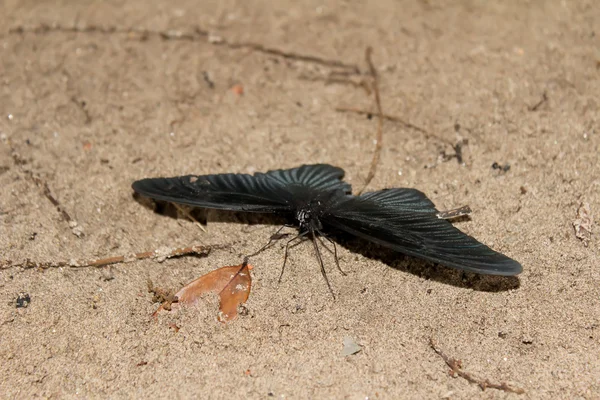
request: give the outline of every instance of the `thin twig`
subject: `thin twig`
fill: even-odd
[[[526,393],[523,388],[513,388],[504,382],[500,384],[493,383],[486,379],[485,380],[477,378],[470,374],[462,370],[462,365],[461,361],[450,357],[444,353],[441,349],[438,348],[432,338],[429,338],[429,346],[442,358],[450,369],[451,369],[450,374],[452,376],[456,375],[461,377],[469,382],[477,384],[483,391],[487,388],[491,388],[513,393],[520,394]]]
[[[348,85],[352,87],[365,90],[366,96],[370,96],[372,91],[371,86],[366,79],[362,78],[358,81],[352,79],[347,77],[346,75],[342,75],[334,71],[329,73],[327,77],[313,75],[304,73],[299,75],[299,79],[312,82],[324,82],[326,86],[331,84]]]
[[[13,144],[9,141],[10,148],[12,157],[14,162],[17,166],[27,177],[29,179],[42,189],[44,196],[48,199],[61,215],[64,220],[68,223],[74,222],[72,218],[69,214],[56,198],[52,195],[51,191],[46,181],[37,176],[31,171],[24,169],[22,166],[28,162],[20,156],[12,145]]]
[[[375,100],[378,113],[378,124],[375,142],[375,148],[368,174],[363,187],[358,193],[360,195],[368,186],[373,178],[374,178],[379,161],[382,147],[382,138],[383,134],[382,132],[384,116],[381,104],[381,102],[378,81],[378,75],[371,58],[373,49],[371,47],[367,47],[365,54],[366,61],[369,67],[370,73],[373,79],[372,85],[375,96]]]
[[[229,247],[229,245],[195,245],[193,246],[178,248],[161,248],[150,251],[132,254],[124,256],[118,256],[99,259],[87,260],[74,260],[54,262],[37,262],[27,259],[18,263],[13,263],[9,260],[4,260],[0,261],[0,270],[20,267],[25,269],[38,268],[42,269],[66,267],[78,268],[93,267],[101,267],[114,264],[125,263],[146,259],[153,259],[162,262],[167,259],[177,257],[188,255],[199,255],[204,256],[208,255],[211,250]]]
[[[203,232],[207,233],[207,231],[197,219],[192,216],[190,212],[182,207],[178,204],[176,203],[172,203],[177,209],[179,211],[183,214],[202,230]]]
[[[7,33],[22,35],[26,33],[42,34],[50,32],[65,32],[111,34],[125,34],[130,39],[146,40],[150,37],[158,37],[164,40],[192,41],[206,40],[213,46],[223,46],[232,49],[246,49],[281,58],[310,63],[332,68],[336,68],[349,73],[359,75],[361,74],[360,68],[356,65],[333,59],[327,59],[316,56],[284,51],[279,49],[267,47],[259,43],[249,42],[233,42],[198,27],[190,31],[171,30],[159,31],[140,28],[124,28],[113,26],[92,25],[72,26],[64,26],[57,24],[43,24],[35,26],[17,26],[9,29]]]
[[[390,121],[396,122],[401,124],[407,128],[412,129],[423,134],[426,139],[430,139],[432,138],[445,144],[451,147],[455,147],[453,143],[447,140],[437,136],[433,134],[418,126],[404,120],[399,117],[387,114],[383,114],[383,118]],[[374,112],[367,110],[360,109],[351,107],[337,107],[334,111],[341,112],[350,112],[367,116],[375,114]]]
[[[548,98],[547,93],[545,90],[542,94],[542,97],[535,105],[528,107],[530,112],[531,111],[534,112],[538,110],[543,104],[547,102]]]

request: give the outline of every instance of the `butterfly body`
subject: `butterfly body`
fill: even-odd
[[[435,206],[422,192],[414,189],[400,188],[386,189],[355,196],[351,194],[351,186],[342,180],[345,172],[340,168],[325,164],[317,164],[253,174],[224,174],[144,179],[133,183],[133,189],[142,195],[156,199],[205,208],[286,215],[294,219],[301,232],[314,234],[326,229],[337,229],[402,253],[452,267],[482,274],[503,275],[516,275],[522,271],[521,264],[495,251],[459,230],[446,220],[438,218]]]
[[[321,220],[332,206],[338,202],[341,197],[345,196],[344,192],[336,191],[326,193],[321,194],[315,198],[298,201],[294,202],[293,206],[295,210],[294,217],[301,231],[318,231],[324,229]]]

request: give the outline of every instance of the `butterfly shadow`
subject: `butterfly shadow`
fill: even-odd
[[[215,222],[241,224],[248,225],[241,228],[245,233],[253,231],[255,229],[262,229],[256,225],[282,225],[288,222],[286,219],[273,214],[254,213],[244,212],[209,209],[176,205],[174,203],[146,198],[134,192],[132,196],[136,202],[162,216],[174,219],[186,219],[198,222],[202,225],[206,225],[210,222]],[[264,239],[268,241],[268,236]]]
[[[461,270],[403,254],[380,245],[369,242],[342,232],[335,232],[330,237],[337,243],[353,253],[360,254],[364,257],[382,262],[392,268],[418,276],[426,280],[430,280],[447,284],[461,288],[469,288],[477,291],[488,292],[502,292],[519,288],[521,283],[517,276],[499,276],[478,274]],[[343,263],[343,259],[339,261]]]
[[[520,284],[519,278],[514,276],[504,276],[482,275],[464,271],[405,255],[380,245],[369,242],[340,231],[326,232],[330,239],[353,253],[359,254],[367,258],[383,262],[392,268],[418,276],[424,279],[452,285],[461,288],[469,288],[477,291],[488,292],[501,292],[519,288]],[[183,207],[184,212],[200,223],[204,225],[208,222],[217,222],[237,224],[242,224],[242,232],[247,233],[258,231],[264,231],[264,242],[266,243],[274,232],[264,228],[265,226],[279,227],[291,221],[273,214],[252,213]],[[175,219],[182,218],[182,206],[176,206],[169,202],[153,200],[134,194],[134,198],[138,203],[160,215]],[[339,259],[342,269],[344,269],[344,257]],[[457,222],[462,221],[469,218],[461,217]]]

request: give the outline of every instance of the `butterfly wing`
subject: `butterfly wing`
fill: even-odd
[[[296,206],[298,197],[310,198],[320,192],[325,191],[329,192],[344,189],[350,191],[350,186],[341,181],[344,173],[342,169],[324,164],[307,165],[291,169],[270,171],[266,173],[258,173],[254,175],[242,174],[190,175],[167,178],[152,178],[135,181],[132,186],[135,191],[145,196],[155,199],[200,207],[235,211],[262,212],[272,213],[293,211]]]
[[[265,174],[286,186],[302,186],[310,188],[314,191],[324,192],[341,191],[347,194],[351,194],[351,186],[347,183],[342,181],[345,173],[343,169],[326,164],[317,164],[313,165],[304,165],[297,168],[282,170],[271,170]]]
[[[348,196],[333,206],[328,214],[321,218],[324,223],[362,238],[393,249],[402,253],[439,263],[444,265],[482,274],[499,275],[516,275],[522,271],[522,266],[517,262],[502,254],[495,251],[459,230],[446,220],[438,218],[434,204],[420,191],[412,189],[387,189],[354,197]]]
[[[217,174],[215,175],[190,175],[167,178],[151,178],[139,180],[133,183],[132,188],[140,194],[150,198],[198,207],[235,211],[268,212],[288,211],[285,195],[285,188],[278,182],[262,174],[255,176],[244,174]]]

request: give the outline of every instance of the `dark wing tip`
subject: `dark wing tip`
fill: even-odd
[[[132,183],[131,188],[136,192],[141,194],[144,192],[147,185],[147,183],[148,179],[140,179],[142,180],[137,180]]]
[[[464,260],[460,261],[452,260],[431,260],[446,266],[466,271],[484,275],[503,276],[509,277],[510,276],[516,276],[522,272],[522,268],[521,264],[507,257],[502,257],[504,260]]]
[[[487,275],[506,276],[514,276],[520,274],[523,270],[522,265],[515,260],[501,253],[496,251],[459,230],[454,227],[446,232],[450,240],[446,243],[440,236],[432,241],[426,239],[425,248],[415,251],[414,255],[429,259],[440,264],[470,272]]]
[[[189,175],[185,176],[170,178],[147,178],[139,180],[133,182],[131,187],[138,194],[158,200],[172,201],[177,202],[177,200],[193,200],[196,198],[191,195],[189,187],[190,180],[193,176]]]
[[[138,180],[134,181],[131,185],[131,187],[134,191],[139,193],[142,189],[144,185],[143,182],[145,179],[141,180]]]
[[[522,265],[518,262],[506,256],[502,255],[504,259],[500,262],[496,263],[488,268],[486,272],[491,275],[506,276],[514,276],[522,273],[523,269]]]
[[[165,178],[144,178],[146,179],[137,180],[133,182],[131,186],[134,191],[142,195],[146,196],[151,197],[154,192],[155,192],[157,184],[162,182]]]

